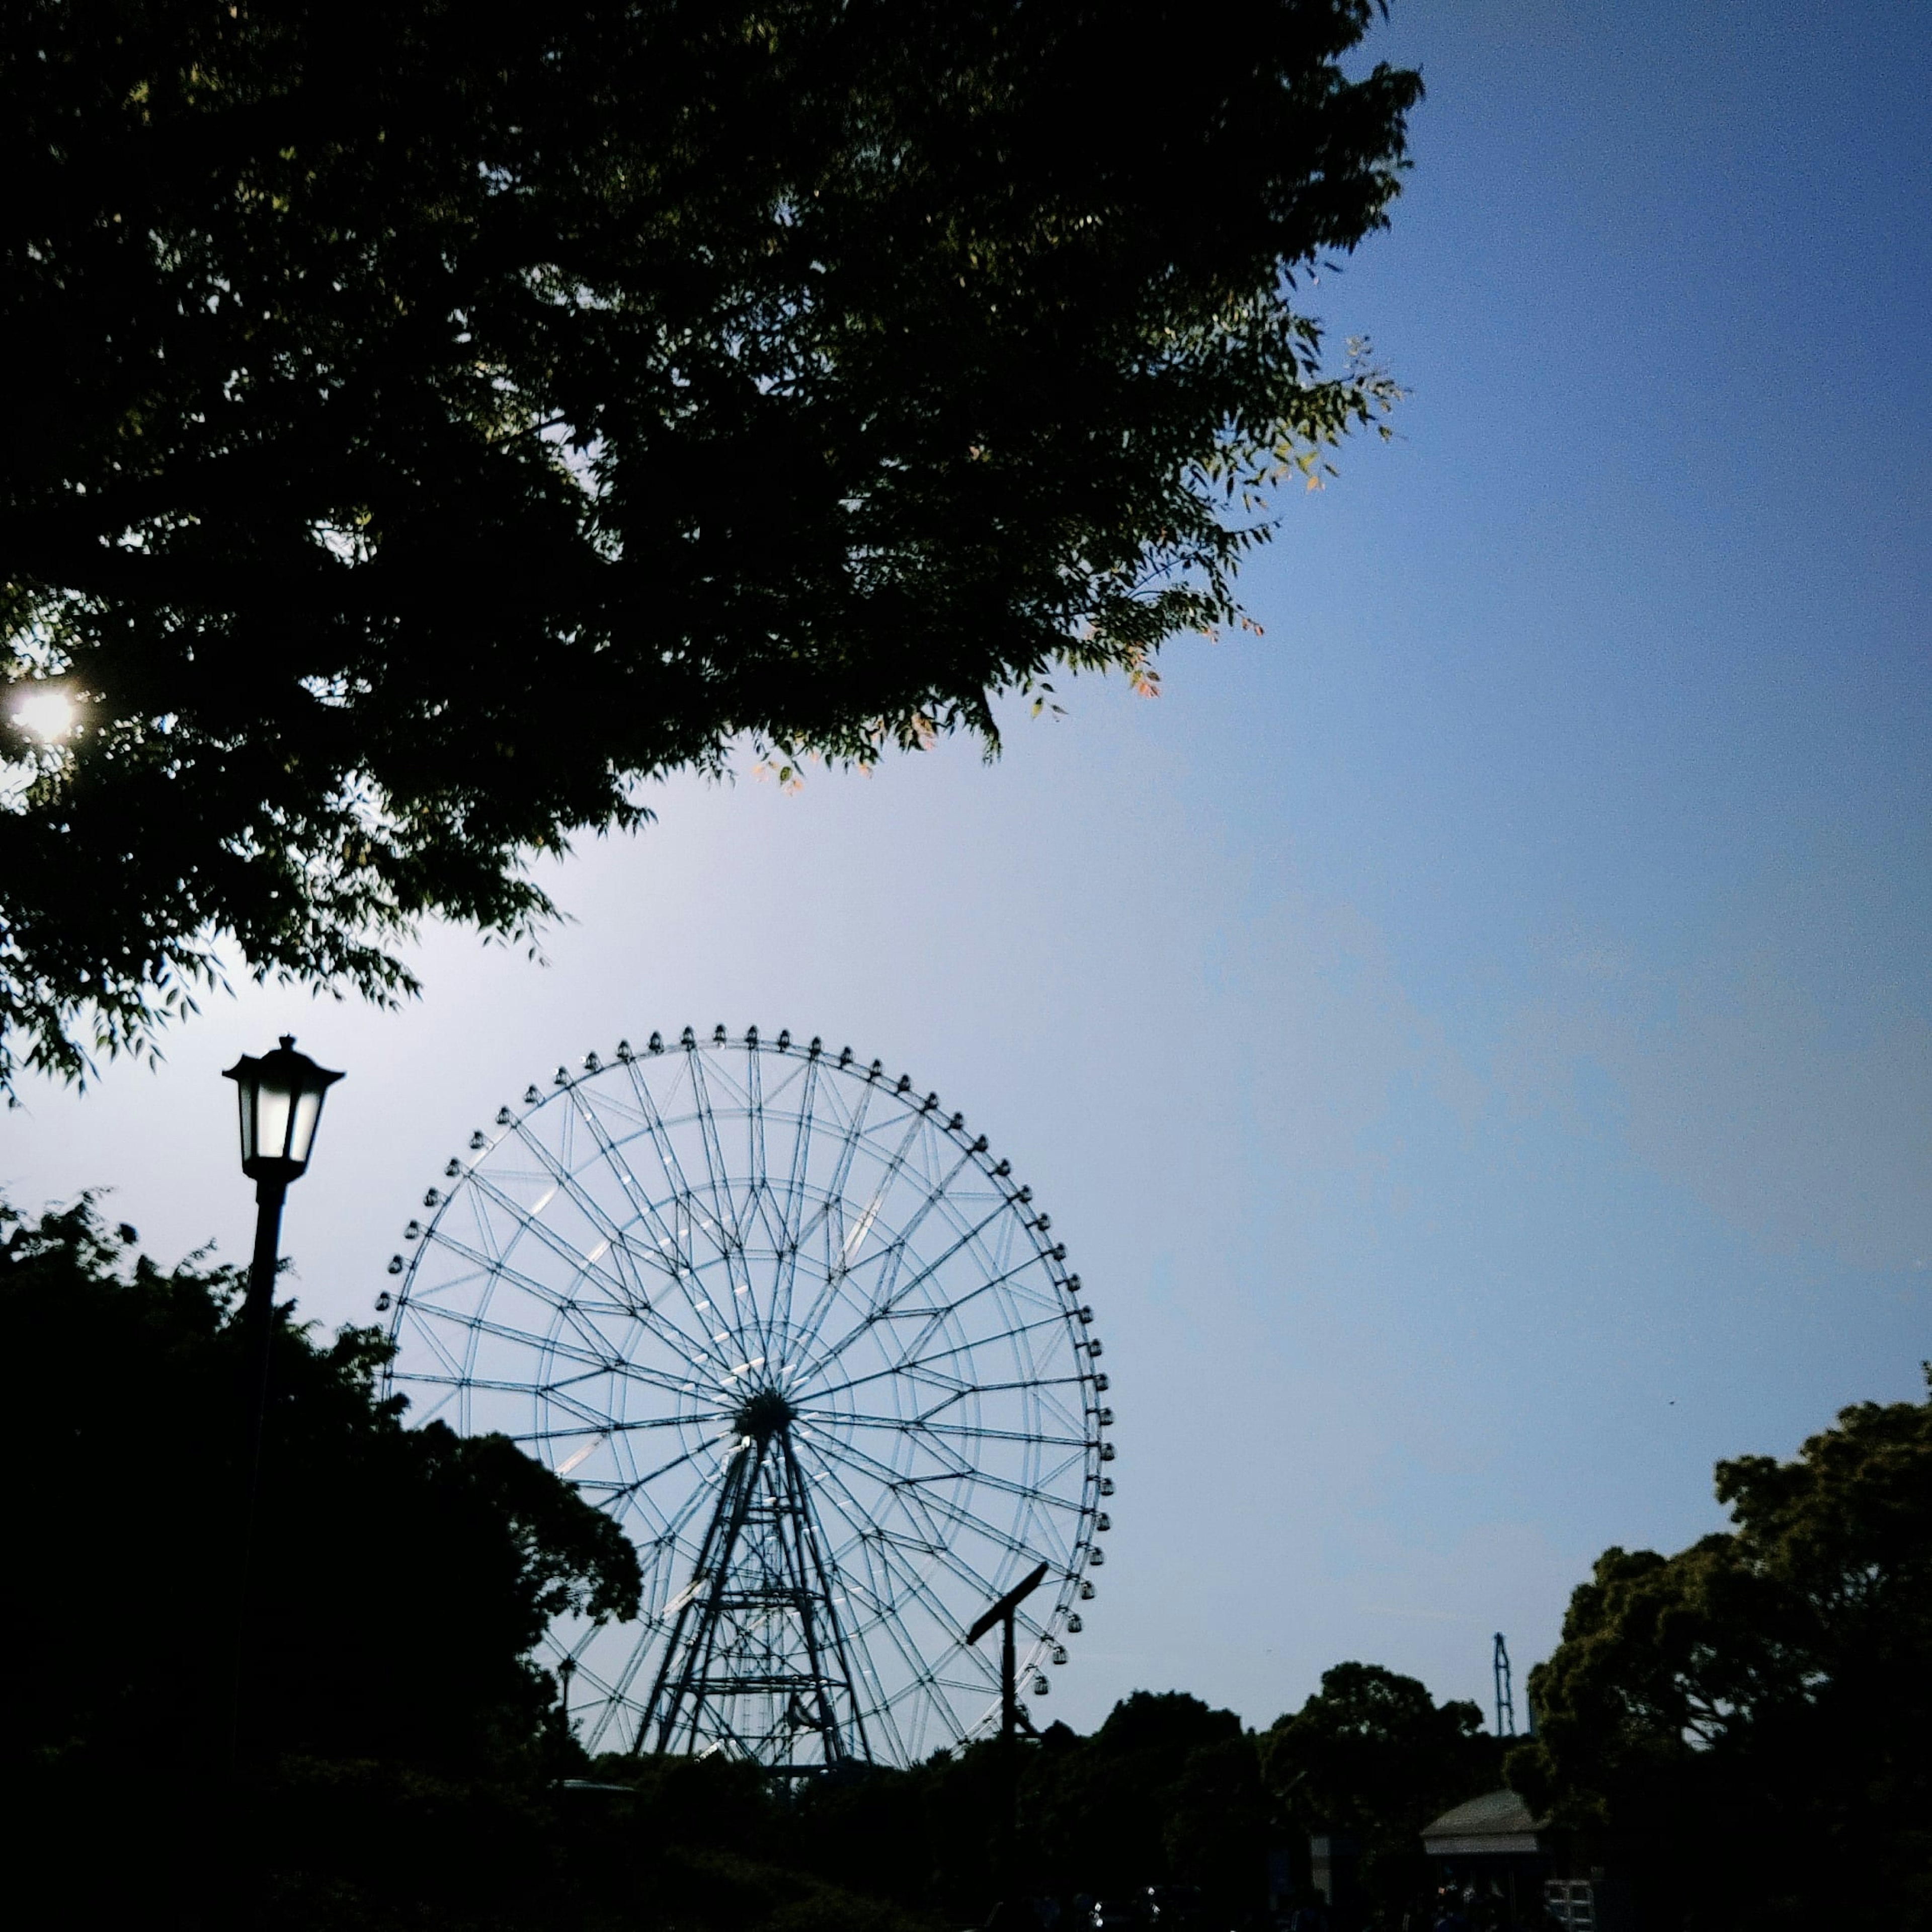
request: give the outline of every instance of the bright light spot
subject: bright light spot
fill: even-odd
[[[32,690],[16,703],[13,711],[14,721],[21,730],[51,745],[68,736],[76,720],[77,709],[72,698],[63,690],[53,688]]]

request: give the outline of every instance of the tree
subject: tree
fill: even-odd
[[[32,1222],[0,1203],[0,1310],[18,1372],[8,1404],[0,1477],[15,1555],[2,1599],[7,1654],[32,1661],[7,1701],[4,1725],[14,1765],[88,1766],[111,1781],[142,1773],[192,1778],[226,1762],[238,1648],[252,1627],[245,1708],[250,1754],[378,1757],[449,1773],[503,1766],[540,1750],[556,1692],[528,1655],[550,1617],[570,1610],[598,1618],[634,1615],[640,1583],[635,1554],[617,1527],[502,1437],[459,1438],[438,1424],[409,1431],[374,1384],[388,1346],[376,1330],[346,1329],[326,1344],[278,1311],[265,1489],[248,1574],[242,1564],[247,1439],[242,1390],[241,1271],[189,1262],[166,1271],[106,1229],[88,1202]]]
[[[1026,1895],[1133,1897],[1150,1885],[1197,1884],[1219,1923],[1241,1921],[1258,1907],[1265,1873],[1265,1815],[1253,1741],[1236,1717],[1185,1694],[1135,1692],[1117,1704],[1100,1730],[1084,1738],[1057,1722],[1022,1748],[1016,1878],[1004,1855],[1012,1790],[1006,1756],[994,1739],[964,1744],[904,1772],[876,1770],[849,1780],[827,1780],[801,1792],[790,1813],[797,1822],[796,1857],[829,1879],[879,1893],[953,1924],[983,1921],[1010,1881]]]
[[[1070,1749],[1042,1753],[1029,1765],[1022,1790],[1024,1834],[1052,1888],[1129,1894],[1151,1884],[1207,1876],[1228,1882],[1238,1893],[1249,1889],[1239,1869],[1202,1874],[1196,1858],[1210,1835],[1201,1802],[1216,1785],[1238,1784],[1222,1760],[1224,1753],[1253,1752],[1234,1712],[1214,1708],[1187,1693],[1136,1691],[1117,1703],[1097,1732]],[[1262,1850],[1258,1834],[1248,1852],[1258,1874]]]
[[[1292,304],[1296,274],[1382,226],[1397,187],[1415,74],[1345,71],[1378,0],[580,0],[565,8],[446,0],[19,0],[0,22],[0,154],[7,175],[0,322],[17,382],[0,469],[0,680],[58,682],[78,703],[70,739],[11,751],[32,769],[0,814],[0,1084],[23,1062],[74,1077],[96,1053],[146,1050],[232,946],[250,971],[393,998],[412,986],[394,946],[430,913],[528,937],[550,909],[524,865],[579,831],[639,824],[651,778],[722,764],[746,737],[777,760],[860,760],[961,728],[995,745],[994,696],[1046,691],[1054,667],[1120,670],[1145,685],[1164,638],[1236,620],[1234,568],[1268,527],[1267,489],[1384,410],[1395,392],[1367,364],[1324,365],[1319,326]]]
[[[1538,1736],[1510,1755],[1510,1781],[1562,1819],[1615,1832],[1674,1918],[1696,1924],[1813,1923],[1827,1906],[1834,1925],[1904,1928],[1932,1925],[1932,1402],[1847,1407],[1789,1462],[1755,1455],[1718,1464],[1715,1490],[1736,1526],[1670,1556],[1611,1548],[1571,1598],[1558,1650],[1529,1678]]]
[[[1361,1844],[1363,1888],[1387,1923],[1428,1886],[1420,1833],[1430,1820],[1453,1804],[1496,1787],[1501,1776],[1501,1746],[1483,1730],[1480,1709],[1466,1700],[1436,1703],[1422,1682],[1376,1665],[1346,1661],[1324,1672],[1320,1688],[1295,1712],[1280,1718],[1262,1738],[1262,1772],[1284,1820],[1298,1838],[1315,1832],[1348,1834]]]

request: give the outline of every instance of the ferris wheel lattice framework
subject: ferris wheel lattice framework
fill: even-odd
[[[644,1580],[639,1618],[622,1626],[560,1618],[544,1640],[550,1658],[570,1666],[573,1713],[587,1749],[738,1755],[790,1774],[864,1761],[909,1765],[998,1724],[999,1667],[964,1638],[985,1606],[1042,1562],[1048,1582],[1022,1618],[1022,1681],[1040,1697],[1096,1589],[1114,1453],[1100,1340],[1048,1217],[958,1114],[851,1054],[720,1028],[559,1070],[450,1162],[391,1264],[389,1391],[410,1397],[416,1420],[508,1436],[621,1524],[637,1548]]]

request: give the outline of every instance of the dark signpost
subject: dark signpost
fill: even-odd
[[[970,1648],[997,1624],[1001,1629],[1001,1723],[1000,1745],[1004,1791],[1000,1822],[1000,1871],[1003,1892],[1010,1891],[1015,1870],[1018,1832],[1018,1762],[1016,1738],[1018,1716],[1016,1689],[1016,1616],[1020,1605],[1046,1580],[1049,1566],[1043,1562],[988,1609],[969,1629],[965,1642]]]

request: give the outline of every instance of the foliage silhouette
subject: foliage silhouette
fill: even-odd
[[[542,1755],[555,1688],[527,1656],[550,1617],[568,1606],[601,1617],[634,1613],[640,1584],[634,1551],[614,1525],[502,1438],[460,1438],[438,1424],[408,1431],[374,1386],[388,1345],[375,1330],[345,1329],[326,1345],[278,1311],[263,1492],[248,1576],[243,1576],[245,1430],[241,1390],[240,1271],[190,1262],[166,1271],[109,1233],[88,1201],[32,1222],[0,1204],[0,1306],[11,1347],[35,1372],[20,1377],[7,1418],[6,1512],[34,1562],[13,1570],[4,1595],[9,1654],[36,1660],[4,1712],[9,1754],[18,1763],[72,1759],[146,1774],[193,1772],[221,1766],[230,1750],[236,1658],[250,1632],[244,1705],[249,1754],[376,1757],[463,1772]]]
[[[722,762],[747,735],[787,771],[807,754],[859,761],[962,728],[996,742],[992,698],[1017,689],[1046,702],[1053,667],[1120,670],[1148,686],[1164,638],[1234,620],[1234,568],[1268,526],[1267,490],[1384,412],[1396,392],[1367,364],[1325,365],[1318,326],[1292,304],[1294,276],[1380,226],[1398,185],[1414,74],[1345,71],[1378,0],[1048,0],[1019,8],[980,0],[584,0],[567,9],[430,0],[129,0],[110,9],[21,0],[0,16],[0,146],[7,180],[0,322],[20,383],[0,464],[0,680],[59,679],[80,704],[70,742],[10,747],[36,769],[17,809],[0,811],[0,1090],[24,1061],[74,1078],[100,1052],[152,1051],[158,1028],[214,977],[224,934],[250,971],[392,998],[412,987],[394,947],[429,913],[528,938],[550,908],[524,864],[583,830],[638,824],[648,778]]]
[[[1663,1924],[1811,1924],[1828,1903],[1834,1925],[1921,1929],[1932,1921],[1932,1402],[1848,1407],[1789,1462],[1756,1455],[1719,1463],[1715,1488],[1736,1526],[1670,1556],[1611,1548],[1571,1598],[1560,1648],[1529,1677],[1538,1736],[1510,1756],[1510,1782],[1561,1819],[1613,1834]]]
[[[1299,1842],[1312,1832],[1339,1833],[1353,1837],[1362,1846],[1360,1880],[1367,1899],[1387,1924],[1429,1895],[1431,1880],[1420,1840],[1424,1826],[1451,1805],[1495,1789],[1501,1780],[1502,1744],[1483,1730],[1480,1709],[1466,1700],[1436,1704],[1422,1682],[1378,1666],[1347,1661],[1324,1672],[1321,1688],[1296,1712],[1279,1720],[1260,1740],[1263,1772],[1286,1835]]]
[[[1024,1751],[1019,1785],[1017,1883],[1025,1893],[1070,1899],[1081,1894],[1132,1898],[1150,1885],[1198,1884],[1208,1908],[1233,1924],[1262,1904],[1268,1825],[1254,1741],[1234,1715],[1184,1694],[1136,1692],[1118,1704],[1098,1731],[1085,1738],[1056,1724]],[[1002,1813],[1009,1786],[996,1742],[943,1754],[908,1772],[880,1772],[808,1789],[801,1797],[794,1859],[827,1877],[874,1890],[907,1909],[928,1910],[954,1924],[984,1922],[998,1893]]]

